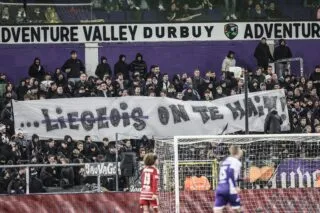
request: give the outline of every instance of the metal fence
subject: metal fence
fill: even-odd
[[[81,173],[82,177],[86,178],[90,178],[90,182],[96,182],[96,186],[95,189],[88,187],[88,184],[83,184],[76,186],[72,185],[68,190],[64,190],[59,184],[53,190],[51,186],[51,192],[56,192],[61,193],[66,192],[70,193],[87,192],[89,191],[94,192],[100,192],[104,191],[101,185],[102,179],[104,177],[108,178],[109,177],[114,177],[116,184],[116,191],[118,191],[118,185],[119,175],[121,174],[120,169],[119,163],[113,162],[103,162],[101,163],[80,163],[74,164],[76,163],[66,164],[31,164],[9,165],[1,165],[0,169],[2,172],[10,170],[19,170],[18,175],[19,173],[19,181],[25,181],[25,194],[30,194],[30,188],[32,177],[32,173],[35,168],[43,168],[41,169],[48,168],[78,168]],[[16,178],[13,176],[11,182]],[[95,179],[97,181],[92,181]]]
[[[301,77],[304,76],[304,62],[303,58],[299,57],[295,57],[297,58],[290,58],[278,60],[274,62],[275,68],[276,74],[277,72],[278,77],[283,77],[285,70],[289,70],[289,74],[294,74]]]

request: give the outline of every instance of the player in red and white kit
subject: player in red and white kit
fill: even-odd
[[[154,212],[158,213],[159,212],[158,207],[159,209],[158,196],[158,189],[159,171],[156,167],[157,161],[157,157],[156,155],[152,153],[148,153],[144,158],[144,162],[145,166],[143,170],[142,169],[141,182],[142,187],[140,195],[140,205],[142,209],[143,207],[143,213],[149,213],[150,207],[152,208]]]

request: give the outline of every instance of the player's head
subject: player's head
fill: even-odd
[[[231,145],[229,149],[230,155],[239,159],[242,157],[243,153],[243,152],[239,146]]]
[[[147,166],[152,166],[156,164],[157,162],[157,155],[156,155],[153,153],[149,153],[145,155],[144,160],[144,164]]]

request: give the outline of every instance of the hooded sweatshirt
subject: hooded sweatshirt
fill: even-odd
[[[280,44],[284,41],[285,42],[283,39],[280,39],[279,42],[279,46],[276,47],[274,51],[274,58],[275,60],[279,60],[288,58],[292,58],[292,53],[289,47],[285,45],[287,44],[286,43],[283,45]]]
[[[40,64],[42,63],[39,63],[39,65],[36,64],[37,59],[40,62],[40,59],[39,58],[35,58],[33,63],[29,68],[29,72],[28,72],[30,77],[33,77],[41,81],[41,79],[42,81],[45,75],[45,71],[42,65]]]
[[[126,62],[122,60],[123,57],[127,57],[125,55],[121,55],[119,56],[119,60],[114,66],[114,73],[116,77],[118,73],[122,73],[125,80],[129,80],[130,79],[129,74],[129,66]]]
[[[108,61],[107,60],[107,58],[103,56],[104,57],[101,57],[100,63],[97,67],[95,73],[100,79],[103,79],[104,75],[109,74],[107,75],[112,76],[112,73],[110,65],[107,62],[103,63],[104,60]]]
[[[138,53],[137,52],[136,58],[130,65],[130,69],[134,76],[137,72],[139,73],[141,78],[145,78],[147,73],[147,65],[145,61],[144,62],[142,54]],[[139,56],[141,59],[142,60],[138,60]]]

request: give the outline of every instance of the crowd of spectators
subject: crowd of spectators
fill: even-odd
[[[123,157],[122,153],[131,152],[136,152],[138,163],[141,163],[145,153],[153,151],[154,141],[150,140],[145,137],[139,140],[124,140],[117,143],[106,138],[101,141],[93,141],[90,136],[86,136],[82,141],[75,141],[70,136],[66,135],[63,140],[59,140],[49,139],[45,141],[40,140],[36,134],[32,135],[31,140],[27,139],[22,130],[18,131],[17,134],[9,138],[7,134],[3,133],[0,142],[0,161],[1,165],[32,164],[54,164],[83,163],[120,162]],[[83,167],[53,167],[40,167],[30,168],[30,193],[43,193],[58,188],[62,188],[67,190],[77,186],[79,191],[87,185],[93,185],[97,183],[97,177],[87,176]],[[9,169],[0,169],[0,194],[22,194],[26,193],[26,182],[25,178],[26,168],[17,169],[11,168]],[[101,186],[108,190],[115,190],[115,177],[102,178]],[[119,189],[124,191],[128,186],[128,179],[120,176]],[[118,152],[118,160],[116,157],[116,152]]]
[[[110,13],[118,13],[135,12],[135,15],[119,15],[119,18],[111,19],[110,22],[115,21],[147,21],[150,17],[153,21],[168,22],[205,21],[230,21],[235,20],[258,21],[263,21],[268,20],[272,21],[279,20],[287,20],[301,18],[296,16],[295,10],[299,8],[311,8],[303,14],[307,20],[314,19],[319,19],[319,1],[304,1],[299,4],[288,2],[284,5],[279,5],[277,1],[265,0],[183,0],[93,0],[92,2],[87,0],[83,1],[79,0],[75,3],[81,3],[83,4],[72,6],[54,5],[55,1],[37,1],[45,4],[27,4],[23,6],[15,4],[0,4],[0,23],[4,24],[43,23],[51,24],[65,22],[72,22],[89,21],[86,19],[94,20],[98,22],[103,21],[109,22],[109,17]],[[143,15],[144,12],[153,12],[152,15]],[[68,3],[62,1],[61,3]]]
[[[154,147],[154,141],[144,137],[140,140],[124,140],[117,145],[106,138],[102,141],[93,141],[90,136],[85,137],[83,141],[75,141],[68,135],[62,141],[51,139],[41,142],[35,132],[30,141],[26,138],[22,130],[17,132],[13,132],[13,124],[11,100],[29,100],[86,97],[153,96],[166,97],[189,101],[210,101],[232,95],[245,93],[243,75],[235,76],[229,67],[236,66],[236,52],[230,51],[222,63],[222,75],[218,76],[214,71],[208,70],[202,73],[199,69],[195,69],[192,75],[185,73],[175,74],[171,79],[167,73],[162,73],[159,65],[148,65],[141,53],[137,53],[136,58],[128,62],[126,55],[120,55],[118,60],[112,67],[106,57],[102,57],[100,62],[95,71],[96,76],[87,76],[84,64],[75,51],[72,51],[69,59],[52,73],[45,69],[40,58],[35,58],[28,70],[29,77],[21,80],[19,84],[15,85],[8,80],[5,74],[0,74],[0,88],[3,92],[1,107],[1,115],[0,160],[1,164],[38,163],[49,163],[92,162],[115,161],[115,151],[124,152],[135,152],[140,161],[146,152],[152,151]],[[310,133],[315,132],[320,133],[320,107],[319,103],[320,85],[320,68],[319,64],[308,76],[295,76],[283,63],[279,68],[283,72],[275,71],[272,66],[268,66],[268,62],[292,56],[290,49],[282,39],[272,55],[263,38],[255,50],[258,67],[254,70],[249,70],[249,91],[253,92],[285,88],[292,133]],[[61,168],[48,167],[40,169],[32,169],[31,175],[34,186],[42,185],[31,190],[35,192],[43,191],[47,187],[61,186],[65,187],[82,184],[93,180],[84,176],[81,169],[65,167]],[[25,169],[0,169],[0,193],[24,193],[23,181]],[[104,186],[111,189],[114,184],[106,181]]]
[[[43,24],[45,23],[50,24],[54,24],[61,23],[62,22],[55,8],[56,7],[46,6],[47,7],[41,6],[32,6],[24,7],[16,6],[4,5],[2,8],[0,5],[0,23],[3,24],[26,24],[30,23],[37,24]]]
[[[157,96],[174,98],[182,100],[214,100],[219,98],[236,94],[244,93],[244,82],[242,74],[236,77],[229,67],[236,66],[236,55],[233,51],[229,51],[221,66],[222,76],[217,76],[216,72],[208,70],[203,73],[198,69],[194,69],[193,74],[183,73],[177,73],[170,78],[168,73],[162,73],[159,65],[148,65],[141,53],[137,53],[136,58],[129,63],[125,55],[120,55],[118,60],[112,67],[106,57],[102,56],[100,62],[95,71],[95,76],[88,76],[82,61],[78,57],[76,52],[72,51],[69,59],[52,73],[44,69],[40,58],[35,58],[28,71],[29,77],[21,80],[19,84],[15,85],[7,80],[4,74],[0,74],[0,89],[3,96],[1,106],[2,111],[1,116],[2,123],[10,124],[10,104],[11,100],[28,100],[85,97],[110,97],[133,96]],[[252,92],[284,88],[287,96],[288,105],[292,120],[292,132],[314,132],[319,122],[320,66],[316,66],[309,76],[296,76],[288,71],[286,63],[278,63],[276,70],[267,64],[271,61],[292,57],[291,51],[284,40],[280,40],[272,55],[263,37],[254,52],[258,67],[254,70],[249,70],[249,91]]]

